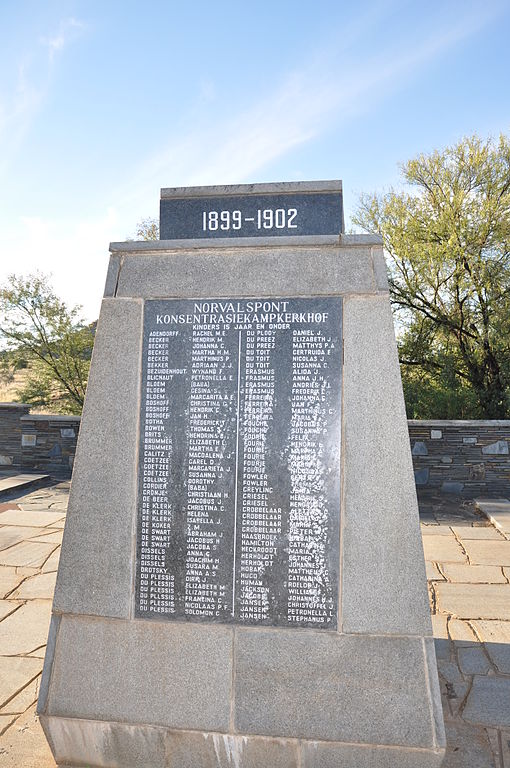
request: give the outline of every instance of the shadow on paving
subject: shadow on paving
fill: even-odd
[[[510,539],[497,529],[478,511],[473,500],[420,489],[418,495],[435,643],[448,748],[443,768],[510,768]]]

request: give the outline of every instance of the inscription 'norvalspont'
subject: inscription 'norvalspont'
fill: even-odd
[[[325,628],[337,627],[340,499],[341,375],[342,361],[341,298],[162,300],[145,302],[135,615],[148,618]]]

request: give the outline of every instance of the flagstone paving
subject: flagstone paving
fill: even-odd
[[[510,533],[490,522],[472,502],[420,491],[420,506],[433,626],[448,745],[444,768],[510,768],[510,569],[507,552],[510,547]],[[35,490],[0,506],[0,768],[55,768],[55,764],[37,719],[35,711],[65,516],[69,483]],[[506,509],[502,501],[492,513],[501,516]]]

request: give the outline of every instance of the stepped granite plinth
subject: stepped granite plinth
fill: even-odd
[[[289,227],[300,214],[300,195],[336,190],[332,182],[323,185],[275,185],[275,208],[267,184],[259,207],[238,202],[244,195],[257,194],[257,186],[211,189],[200,219],[205,230],[224,224],[226,236],[113,244],[78,444],[38,710],[58,765],[181,768],[235,768],[434,767],[442,763],[445,740],[410,448],[382,247],[377,237],[339,234],[285,234],[229,238],[227,229],[244,223]],[[193,190],[166,190],[167,197],[199,197]]]

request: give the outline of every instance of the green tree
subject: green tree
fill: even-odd
[[[7,284],[0,288],[0,339],[3,345],[3,368],[11,371],[24,366],[28,370],[24,387],[16,393],[21,401],[56,412],[79,414],[82,410],[94,338],[95,324],[85,325],[79,317],[80,307],[69,308],[54,292],[45,276],[38,274],[25,277],[11,275]]]
[[[472,136],[447,149],[416,157],[400,168],[407,186],[404,190],[362,196],[353,222],[367,231],[381,234],[388,260],[391,300],[396,314],[400,357],[409,416],[420,417],[508,418],[510,414],[510,140],[503,135],[498,141]]]
[[[149,217],[140,220],[137,224],[137,228],[135,234],[135,239],[138,240],[150,241],[159,239],[159,225],[157,220]]]

